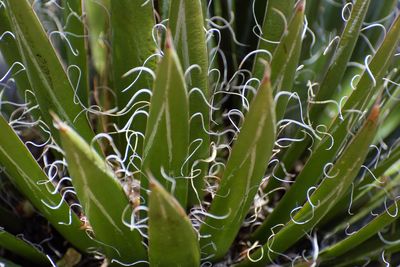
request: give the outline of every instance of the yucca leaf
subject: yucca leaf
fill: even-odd
[[[303,30],[304,10],[305,1],[299,1],[296,6],[293,17],[285,30],[280,42],[277,46],[271,62],[271,82],[275,95],[281,91],[292,91],[295,75],[300,56]],[[284,115],[288,101],[288,98],[284,96],[278,99],[276,106],[276,117],[277,121],[281,120]]]
[[[295,182],[285,194],[278,204],[274,211],[269,215],[263,223],[253,235],[254,239],[265,241],[267,237],[265,233],[270,231],[269,229],[275,225],[281,223],[285,223],[288,221],[290,212],[297,204],[306,198],[307,190],[319,180],[324,170],[324,166],[332,161],[348,136],[348,129],[354,126],[360,114],[343,113],[347,110],[364,110],[373,99],[382,92],[383,88],[382,84],[382,79],[389,66],[388,61],[392,56],[400,38],[400,20],[398,17],[391,30],[387,35],[376,55],[373,58],[369,66],[371,70],[380,70],[375,72],[376,85],[372,79],[368,71],[364,71],[359,83],[357,84],[357,88],[349,98],[342,111],[342,114],[347,114],[341,119],[338,115],[332,123],[328,132],[330,136],[322,138],[321,141],[315,139],[316,144],[312,154],[297,177]],[[377,88],[376,92],[371,94],[373,88]]]
[[[319,88],[313,101],[322,101],[329,100],[335,91],[333,89],[338,87],[344,75],[348,63],[352,54],[359,36],[362,24],[366,15],[371,0],[357,0],[354,4],[349,18],[343,31],[340,37],[339,43],[336,48],[328,70]],[[317,103],[312,106],[309,112],[310,119],[313,123],[321,114],[321,112],[325,106]]]
[[[22,194],[26,196],[37,210],[69,241],[78,248],[84,251],[93,245],[90,239],[86,236],[85,232],[80,229],[81,223],[76,215],[70,209],[59,193],[51,193],[54,189],[48,178],[29,151],[3,117],[0,116],[0,152],[0,165],[4,166],[6,173]],[[50,208],[58,206],[60,207],[54,208]],[[71,220],[69,225],[67,223]]]
[[[293,211],[290,212],[291,219],[278,233],[273,235],[263,247],[249,256],[253,259],[260,259],[256,263],[248,259],[243,263],[237,266],[263,266],[278,256],[279,254],[284,252],[320,221],[329,211],[335,204],[344,195],[358,173],[368,153],[369,146],[372,142],[376,132],[377,125],[379,114],[379,108],[376,104],[373,108],[368,118],[360,130],[354,137],[346,149],[329,171],[320,184],[315,190],[305,203],[292,218]],[[264,255],[262,250],[266,252]],[[310,190],[306,192],[309,194]]]
[[[83,105],[88,106],[89,104],[89,75],[86,50],[87,44],[85,35],[83,6],[82,0],[63,0],[64,14],[65,23],[64,30],[65,37],[61,37],[67,39],[69,43],[66,48],[67,52],[67,63],[70,68],[69,74],[69,78],[76,91],[76,93]]]
[[[269,0],[266,8],[263,25],[262,24],[261,35],[262,39],[259,40],[258,49],[266,50],[273,54],[282,36],[287,29],[285,29],[286,24],[287,25],[293,11],[295,0]],[[256,57],[254,62],[253,69],[253,76],[259,79],[263,78],[262,77],[265,66],[259,59],[268,60],[267,54],[263,53],[259,53]]]
[[[387,178],[395,174],[399,168],[400,160],[400,147],[395,147],[386,158],[382,158],[376,167],[376,168],[366,173],[364,177],[357,183],[351,195],[349,194],[345,195],[335,206],[330,212],[330,214],[323,219],[322,224],[328,223],[331,219],[343,212],[343,206],[348,205],[348,200],[352,197],[352,210],[356,210],[362,206],[367,208],[361,213],[359,212],[351,218],[351,221],[356,220],[367,213],[378,205],[380,204],[379,199],[390,189],[397,184],[397,177],[387,183],[386,182]],[[375,188],[381,188],[385,188],[377,193],[373,193]],[[335,231],[340,225],[333,230]],[[372,193],[372,197],[368,195]]]
[[[383,252],[385,255],[392,253],[396,253],[400,251],[400,244],[398,241],[399,237],[398,230],[398,220],[389,227],[385,227],[389,230],[385,233],[382,233],[385,229],[380,234],[373,237],[362,243],[362,245],[356,247],[343,254],[339,257],[332,258],[331,260],[324,260],[321,262],[321,266],[331,266],[333,262],[337,263],[339,258],[341,263],[337,266],[354,266],[358,263],[364,264],[366,257],[372,260],[382,259]]]
[[[270,82],[269,72],[267,71],[247,114],[234,145],[226,166],[219,188],[212,202],[211,207],[209,212],[217,217],[207,217],[200,230],[201,234],[207,238],[201,239],[201,246],[207,254],[215,259],[219,259],[223,257],[231,245],[245,217],[257,191],[272,153],[275,137],[275,109],[272,94],[272,90]]]
[[[0,41],[0,50],[6,64],[10,67],[16,62],[22,62],[21,56],[15,39],[11,34],[5,34]],[[14,78],[17,88],[20,97],[24,98],[29,107],[33,107],[38,104],[35,97],[30,93],[26,94],[26,90],[30,90],[31,86],[26,71],[20,72],[18,68],[14,68],[12,73],[15,74],[16,73],[18,74],[11,77]],[[5,8],[0,8],[0,30],[3,34],[7,32],[12,32],[12,30]],[[31,110],[32,117],[36,118],[40,118],[40,112],[37,108]]]
[[[157,73],[150,104],[150,112],[145,136],[142,169],[145,173],[150,172],[166,189],[171,191],[184,208],[186,205],[188,191],[187,164],[186,160],[188,155],[189,137],[189,115],[188,96],[181,67],[177,56],[173,47],[171,37],[167,36],[166,46],[163,57],[157,69]],[[147,189],[148,181],[148,177],[144,177],[141,182],[144,189]]]
[[[94,149],[87,144],[73,129],[60,121],[56,121],[60,134],[65,155],[68,165],[68,169],[71,176],[73,185],[84,212],[94,233],[94,239],[99,242],[109,260],[116,260],[121,262],[127,264],[146,259],[146,252],[142,243],[142,239],[138,230],[134,228],[130,219],[132,211],[130,205],[129,200],[122,187],[109,166],[97,153]]]
[[[384,83],[383,79],[391,63],[391,59],[395,53],[400,39],[400,15],[398,15],[376,53],[368,64],[368,68],[364,72],[356,86],[356,90],[354,90],[346,102],[342,111],[358,109],[364,111],[371,103],[372,97],[379,92],[371,89],[378,88]]]
[[[393,107],[389,109],[388,109],[385,117],[382,122],[382,126],[380,128],[374,141],[375,144],[380,143],[378,142],[385,139],[393,133],[399,128],[400,124],[400,120],[399,116],[396,115],[400,113],[400,105],[397,105]]]
[[[346,69],[345,67],[350,59],[360,32],[361,26],[368,8],[370,1],[358,0],[354,5],[349,19],[342,33],[338,44],[330,61],[329,69],[322,79],[321,85],[320,86],[313,101],[322,101],[327,100],[332,96],[335,91],[333,88],[337,88],[344,74]],[[295,142],[285,153],[282,160],[287,168],[290,168],[304,150],[305,148],[309,146],[309,140],[306,135],[305,138],[302,142]],[[316,118],[322,115],[321,112],[327,104],[313,104],[309,112],[309,116],[312,123],[314,123]],[[274,179],[269,182],[265,191],[269,192],[275,188],[280,184]],[[285,174],[281,167],[278,167],[277,176],[280,177]],[[298,133],[299,137],[304,135],[304,133]]]
[[[321,252],[320,257],[322,261],[331,259],[339,256],[361,244],[368,239],[376,234],[381,230],[396,220],[400,215],[398,208],[400,201],[396,200],[395,202],[382,213],[360,229],[354,233],[350,236],[340,241],[333,245],[328,247]]]
[[[193,0],[171,0],[170,5],[169,24],[178,56],[184,71],[191,67],[196,67],[190,71],[186,79],[189,94],[190,112],[191,119],[190,124],[190,136],[191,152],[196,148],[195,152],[191,157],[189,161],[189,167],[193,176],[191,183],[194,184],[189,187],[189,204],[197,204],[203,198],[204,179],[207,169],[207,163],[200,161],[209,157],[209,136],[207,132],[209,128],[209,107],[205,101],[209,101],[208,78],[208,60],[207,47],[205,35],[203,11],[201,1]],[[196,87],[199,91],[190,91]]]
[[[371,23],[378,22],[387,29],[390,24],[391,20],[385,19],[392,14],[395,14],[396,10],[397,0],[388,0],[384,2],[380,1],[372,1],[365,20],[365,26]],[[376,49],[379,42],[382,37],[382,30],[375,30],[371,29],[363,32],[364,35],[370,44],[368,44],[366,40],[360,39],[358,43],[353,57],[358,60],[363,60],[365,56],[366,51],[371,51],[370,45]]]
[[[157,58],[153,55],[156,51],[156,44],[152,36],[152,30],[155,23],[153,11],[153,6],[152,1],[145,3],[141,1],[120,0],[110,2],[111,6],[112,54],[112,66],[114,90],[118,109],[125,114],[116,117],[116,123],[120,129],[124,127],[136,110],[142,109],[148,110],[147,105],[139,102],[144,102],[149,100],[149,96],[146,94],[136,97],[134,102],[130,103],[133,96],[141,89],[151,89],[153,82],[152,77],[149,73],[142,71],[136,72],[128,76],[124,76],[128,71],[136,67],[146,67],[150,69],[155,69],[155,65]],[[143,133],[145,132],[147,119],[145,115],[134,116],[129,129]],[[130,144],[137,142],[136,147],[136,159],[141,158],[142,154],[143,139],[133,140],[137,138],[130,138]],[[125,135],[119,137],[119,149],[124,152],[127,143]],[[134,164],[140,167],[140,162],[136,161]]]
[[[87,119],[84,114],[78,115],[83,110],[80,106],[74,103],[74,91],[60,62],[55,51],[50,42],[39,20],[35,14],[28,0],[15,1],[7,0],[6,3],[7,9],[14,32],[17,38],[19,49],[23,56],[23,61],[27,71],[32,88],[37,98],[44,120],[51,129],[54,138],[58,140],[58,133],[52,126],[52,121],[49,115],[49,110],[55,111],[64,120],[69,122],[83,137],[86,141],[92,141],[93,133]]]
[[[151,266],[200,266],[200,249],[196,232],[195,232],[191,223],[184,210],[180,205],[175,198],[162,188],[161,184],[153,180],[150,184],[151,193],[149,199],[149,260]]]
[[[0,247],[4,248],[18,255],[23,258],[41,266],[48,266],[49,261],[45,255],[36,248],[24,241],[5,231],[0,227]],[[3,266],[8,266],[7,264]],[[1,265],[1,259],[0,262]]]
[[[169,18],[169,14],[170,0],[159,0],[158,2],[157,0],[158,6],[158,10],[162,20],[168,19]]]
[[[342,231],[349,227],[349,226],[354,225],[358,222],[363,218],[367,217],[372,211],[382,206],[382,202],[387,202],[387,196],[391,197],[391,194],[400,181],[400,174],[392,180],[387,183],[387,184],[382,181],[375,181],[375,183],[370,186],[365,188],[358,196],[354,198],[351,207],[352,213],[356,213],[350,217],[346,220],[336,226],[327,236],[328,237],[332,236],[340,231]],[[342,201],[336,204],[334,208],[336,208],[335,213],[328,215],[329,220],[324,220],[325,222],[329,222],[338,215],[338,206]],[[344,206],[348,205],[349,196],[344,204]],[[372,194],[368,197],[368,193]],[[343,212],[343,204],[342,206],[342,214]]]
[[[318,183],[319,180],[324,171],[326,164],[333,160],[347,136],[347,125],[352,117],[348,116],[342,123],[338,125],[332,137],[326,137],[321,141],[319,146],[313,152],[305,164],[302,170],[297,176],[295,181],[288,190],[287,190],[274,209],[267,217],[259,228],[253,233],[252,238],[261,242],[265,242],[271,233],[270,229],[274,226],[281,223],[286,223],[290,218],[290,213],[298,204],[303,202],[306,198],[308,189]]]
[[[106,75],[107,65],[107,54],[108,52],[106,44],[106,38],[108,33],[109,21],[109,14],[108,12],[110,4],[110,0],[85,0],[84,5],[86,14],[89,37],[89,43],[92,53],[92,62],[101,79],[107,79]]]

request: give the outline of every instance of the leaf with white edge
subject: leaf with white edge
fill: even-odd
[[[358,173],[368,153],[370,144],[371,144],[376,133],[379,114],[379,105],[373,107],[369,116],[359,131],[353,138],[347,148],[328,172],[318,187],[311,187],[307,192],[308,197],[306,202],[303,206],[292,210],[290,214],[291,220],[283,226],[283,227],[278,233],[271,235],[267,242],[263,247],[258,249],[253,253],[243,262],[237,266],[264,266],[283,253],[317,224],[341,198],[347,191]],[[293,211],[299,211],[293,216]]]
[[[391,59],[394,55],[400,40],[400,15],[397,16],[377,51],[375,55],[365,58],[365,62],[366,68],[359,81],[346,102],[343,108],[342,113],[348,110],[353,110],[355,109],[363,111],[368,108],[374,95],[375,96],[380,93],[378,91],[373,89],[381,88],[384,81],[383,79],[391,64]],[[371,62],[368,62],[369,58]]]
[[[293,86],[295,75],[299,61],[300,53],[301,52],[304,23],[303,24],[304,17],[305,1],[299,1],[296,6],[293,17],[290,21],[276,49],[271,61],[271,82],[275,95],[282,91],[286,91],[291,92]],[[276,117],[277,121],[281,120],[285,113],[288,100],[287,96],[279,97],[276,106]]]
[[[146,260],[146,251],[142,242],[141,234],[132,220],[134,216],[130,202],[120,183],[106,162],[99,156],[95,150],[91,147],[71,128],[65,124],[57,120],[56,125],[60,132],[61,139],[73,185],[88,222],[94,233],[94,238],[103,248],[105,254],[111,262],[118,261],[126,264],[130,264],[134,262]]]
[[[356,247],[376,234],[390,224],[398,219],[400,215],[399,208],[400,200],[396,200],[390,207],[359,230],[346,238],[338,242],[333,245],[326,248],[320,252],[319,259],[322,261],[329,260],[339,256]]]
[[[200,249],[197,235],[191,223],[184,210],[172,195],[170,195],[157,181],[151,181],[150,186],[151,192],[149,198],[149,209],[148,213],[149,219],[149,260],[151,266],[200,266]]]
[[[115,95],[117,105],[120,113],[125,113],[113,119],[120,129],[129,126],[129,129],[136,132],[145,133],[147,116],[136,112],[140,110],[148,112],[148,108],[149,94],[144,90],[151,90],[153,82],[153,77],[146,71],[138,71],[128,75],[130,71],[143,66],[151,70],[155,69],[158,56],[155,56],[156,52],[156,45],[152,36],[155,23],[152,1],[146,1],[119,0],[117,1],[110,1],[111,23],[111,45],[113,84],[113,91]],[[136,148],[134,152],[135,156],[134,164],[140,167],[140,162],[138,159],[142,157],[143,138],[132,133],[129,143]],[[118,135],[117,144],[120,151],[124,151],[127,145],[126,134]],[[143,93],[136,95],[141,90]]]
[[[94,244],[88,237],[85,232],[80,229],[81,223],[77,216],[71,211],[67,204],[58,193],[52,194],[51,192],[55,190],[54,186],[26,147],[4,118],[0,115],[0,166],[3,166],[6,173],[12,182],[16,185],[19,190],[32,204],[65,238],[82,251],[85,251]]]
[[[32,8],[28,0],[15,1],[11,0],[6,0],[6,9],[8,13],[23,61],[33,90],[37,98],[41,111],[44,120],[50,128],[54,138],[58,141],[58,131],[52,127],[52,120],[49,114],[49,110],[56,112],[63,120],[68,121],[85,139],[90,142],[94,135],[85,114],[81,114],[82,110],[81,106],[74,103],[74,90],[60,61],[38,18]]]
[[[340,37],[339,42],[326,75],[325,75],[313,101],[323,101],[328,100],[334,92],[333,88],[337,88],[345,73],[346,69],[345,67],[349,61],[359,36],[361,28],[371,0],[357,0],[354,4],[351,11],[350,17],[346,23],[346,25]],[[326,105],[318,104],[311,105],[310,116],[311,121],[313,121],[321,115],[321,112]]]
[[[270,0],[266,6],[265,17],[262,27],[261,32],[262,39],[259,40],[258,49],[265,51],[268,51],[271,55],[274,54],[276,47],[285,31],[286,31],[285,27],[291,16],[295,2],[294,0]],[[258,53],[255,59],[253,69],[253,73],[256,78],[261,79],[262,77],[265,66],[262,64],[261,59],[266,60],[268,59],[267,52]]]
[[[105,43],[105,38],[104,38],[107,34],[108,28],[109,16],[110,0],[85,0],[84,5],[88,30],[89,36],[88,35],[90,48],[92,52],[92,63],[95,69],[98,73],[102,79],[106,75],[107,65],[107,57],[108,49]]]
[[[200,230],[202,236],[207,236],[201,240],[201,245],[205,253],[214,259],[221,259],[229,249],[237,234],[243,221],[249,210],[250,206],[253,201],[271,156],[275,140],[275,108],[272,95],[272,90],[269,78],[269,72],[267,71],[247,114],[234,145],[226,166],[219,188],[211,204],[209,212],[215,216],[207,217]]]
[[[390,65],[390,59],[393,55],[398,43],[400,39],[400,16],[398,16],[386,36],[377,52],[369,64],[369,69],[364,71],[354,91],[346,102],[340,114],[332,122],[328,130],[329,136],[322,137],[320,141],[315,139],[313,152],[307,161],[294,183],[279,202],[277,206],[253,235],[253,239],[264,241],[269,237],[265,233],[270,231],[271,227],[277,224],[286,223],[289,219],[289,213],[297,204],[306,198],[307,190],[312,186],[318,182],[324,170],[324,166],[334,160],[336,154],[349,136],[348,129],[353,128],[362,113],[358,113],[350,112],[356,110],[364,111],[371,103],[384,90],[383,79]],[[371,71],[374,76],[371,78]]]
[[[151,173],[168,191],[169,189],[184,208],[186,206],[188,190],[187,165],[188,150],[189,144],[189,111],[188,96],[181,67],[177,56],[175,52],[169,35],[168,35],[164,55],[158,67],[156,78],[150,105],[150,112],[145,136],[143,158],[142,170],[147,173]],[[149,177],[144,176],[141,183],[144,189],[148,188]]]
[[[11,34],[12,29],[6,12],[4,8],[0,8],[0,32],[3,33],[9,32],[9,34],[4,34],[0,41],[0,50],[5,62],[8,66],[11,66],[17,62],[21,62],[21,56],[15,39],[13,34]],[[24,98],[30,108],[35,106],[37,102],[35,96],[29,93],[27,95],[25,91],[31,88],[29,80],[26,71],[20,72],[20,68],[14,67],[12,73],[13,73],[12,78],[14,78],[19,95]],[[40,112],[37,108],[33,108],[30,112],[33,118],[40,118]],[[1,81],[4,83],[5,81]]]
[[[85,106],[89,106],[89,77],[88,60],[86,48],[87,44],[87,39],[85,36],[85,31],[83,17],[84,19],[83,5],[82,0],[63,0],[65,26],[64,26],[66,34],[65,38],[69,41],[66,45],[67,55],[67,60],[69,68],[69,78],[75,89],[77,96],[82,104]]]
[[[196,151],[190,151],[191,157],[188,163],[191,170],[191,175],[195,175],[190,182],[194,185],[189,187],[189,204],[199,204],[199,200],[203,198],[204,184],[204,177],[207,171],[207,163],[201,160],[209,158],[209,148],[210,138],[207,132],[209,129],[209,108],[206,102],[210,97],[208,86],[208,60],[206,36],[204,25],[203,9],[201,1],[193,0],[170,0],[170,6],[169,25],[178,56],[184,71],[193,68],[186,77],[187,86],[191,93],[189,94],[190,112],[191,119],[190,124],[190,141],[192,150],[196,147]],[[190,91],[195,88],[197,91]]]

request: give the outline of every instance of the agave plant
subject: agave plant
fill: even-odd
[[[399,214],[400,148],[399,144],[400,106],[399,40],[400,32],[399,1],[277,0],[257,1],[145,0],[0,0],[0,50],[4,60],[0,96],[0,187],[0,266],[317,266],[396,265],[400,263]]]

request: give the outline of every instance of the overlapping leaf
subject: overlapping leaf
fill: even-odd
[[[191,223],[184,210],[172,195],[165,191],[159,183],[151,180],[150,185],[151,191],[149,199],[149,261],[151,266],[200,266],[200,249],[197,236],[193,228]]]
[[[222,258],[228,250],[232,243],[245,217],[257,191],[272,153],[275,137],[275,109],[272,94],[272,90],[270,82],[269,72],[266,71],[263,81],[251,105],[248,113],[235,143],[229,158],[218,190],[213,200],[209,211],[213,216],[207,217],[201,228],[201,234],[206,237],[201,240],[201,244],[208,255],[216,259]]]
[[[185,84],[182,70],[177,56],[174,50],[170,36],[168,36],[163,58],[159,64],[150,105],[150,111],[145,138],[142,169],[145,175],[142,180],[143,188],[147,190],[149,177],[145,177],[149,174],[154,176],[166,189],[171,191],[184,208],[186,205],[188,190],[187,163],[189,140],[189,116],[188,95]]]
[[[69,172],[72,178],[72,182],[82,206],[83,210],[88,221],[86,227],[89,232],[94,231],[94,239],[103,249],[109,260],[121,262],[126,264],[146,260],[146,253],[144,245],[142,243],[142,238],[134,223],[131,219],[132,209],[130,202],[121,185],[108,165],[97,153],[94,149],[87,144],[74,130],[58,120],[57,124],[59,129],[67,163]]]
[[[66,203],[59,193],[55,189],[49,180],[27,148],[21,141],[17,135],[2,116],[0,116],[0,149],[0,165],[4,166],[6,174],[17,187],[31,202],[36,209],[68,240],[77,247],[84,251],[93,245],[90,239],[86,236],[85,232],[80,229],[81,223],[76,215],[71,211]]]

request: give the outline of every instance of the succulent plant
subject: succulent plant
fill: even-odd
[[[0,48],[4,70],[0,78],[0,266],[357,266],[396,265],[400,263],[399,205],[400,159],[400,91],[399,54],[400,22],[398,0],[307,0],[208,1],[202,0],[0,0]]]

